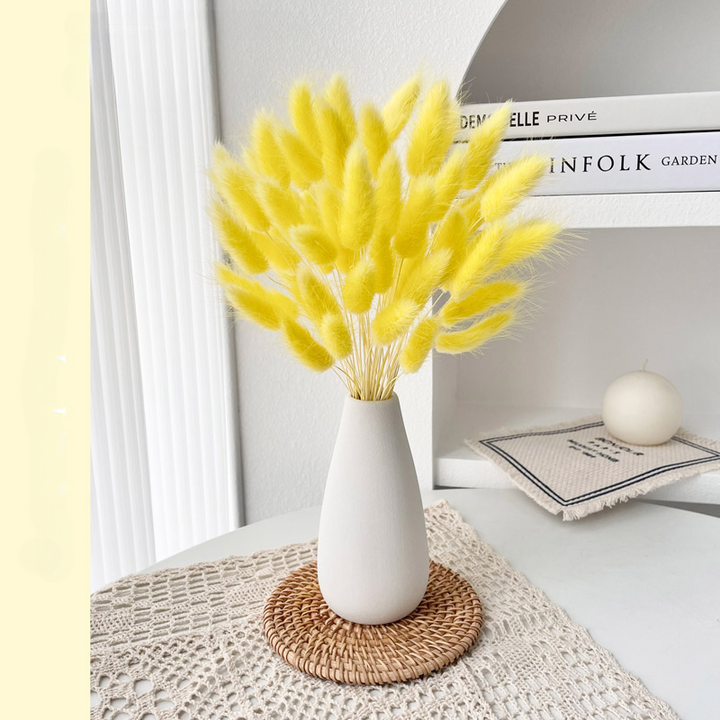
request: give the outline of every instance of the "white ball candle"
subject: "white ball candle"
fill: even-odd
[[[641,445],[657,445],[668,441],[679,429],[682,419],[682,402],[678,392],[674,385],[661,375],[646,371],[643,366],[643,370],[625,374],[611,383],[604,394],[602,406],[602,417],[607,430],[618,439],[630,444]]]

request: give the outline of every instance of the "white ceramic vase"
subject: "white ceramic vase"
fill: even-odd
[[[417,478],[397,396],[383,401],[362,401],[348,397],[345,402],[328,476],[322,507],[318,543],[318,576],[321,593],[332,610],[345,619],[362,624],[385,624],[401,619],[414,610],[423,598],[428,582],[429,560],[424,516]]]

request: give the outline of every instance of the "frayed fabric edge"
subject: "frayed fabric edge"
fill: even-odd
[[[637,498],[679,480],[686,479],[694,476],[676,472],[670,472],[644,481],[635,486],[622,489],[608,495],[585,501],[573,506],[564,506],[551,499],[534,485],[523,478],[515,476],[513,466],[492,451],[484,452],[478,447],[478,441],[491,437],[519,433],[529,433],[558,430],[573,426],[603,421],[601,415],[590,415],[570,421],[549,425],[538,425],[526,428],[503,428],[490,432],[479,433],[464,441],[466,446],[479,456],[492,462],[502,470],[516,486],[539,505],[554,515],[562,515],[563,521],[577,520],[623,502]],[[680,428],[675,436],[706,447],[720,453],[720,441],[697,435]],[[711,463],[704,472],[720,469],[720,458],[717,464]]]

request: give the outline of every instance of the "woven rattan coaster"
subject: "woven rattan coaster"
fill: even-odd
[[[286,662],[304,672],[325,679],[361,685],[382,684],[410,680],[440,669],[452,663],[472,646],[477,638],[483,621],[480,601],[470,584],[451,570],[431,561],[428,588],[418,608],[402,620],[385,625],[361,625],[343,619],[330,610],[319,589],[316,563],[312,562],[294,571],[277,586],[266,603],[263,615],[264,631],[272,647]]]

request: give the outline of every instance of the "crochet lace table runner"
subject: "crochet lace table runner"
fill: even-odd
[[[452,666],[426,677],[406,683],[373,687],[338,684],[306,675],[288,665],[271,650],[263,634],[261,619],[264,601],[281,578],[316,557],[316,541],[186,567],[127,577],[96,593],[92,599],[91,632],[91,719],[96,720],[181,720],[202,719],[323,720],[406,718],[416,720],[520,719],[539,720],[678,720],[674,712],[647,690],[639,680],[621,668],[610,653],[593,642],[591,636],[479,538],[445,500],[425,510],[431,556],[471,582],[483,604],[485,623],[477,643]]]

